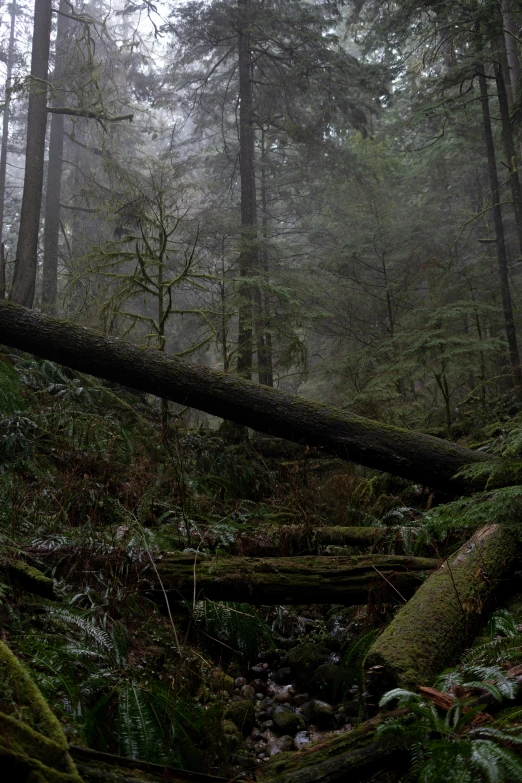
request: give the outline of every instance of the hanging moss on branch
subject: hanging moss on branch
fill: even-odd
[[[223,557],[189,554],[165,553],[157,560],[156,567],[164,588],[175,596],[191,599],[204,597],[215,600],[237,601],[260,605],[333,603],[351,605],[367,603],[369,592],[377,592],[383,601],[396,602],[412,595],[422,582],[426,575],[437,567],[439,562],[435,559],[395,555],[373,555],[338,557],[261,558]],[[157,583],[158,595],[162,594],[161,586]],[[152,573],[150,581],[157,582]]]
[[[69,754],[66,740],[58,721],[49,708],[45,700],[25,669],[5,644],[0,641],[0,767],[3,780],[32,783],[81,783],[81,779]]]
[[[413,690],[420,685],[429,685],[437,674],[454,662],[459,652],[472,640],[485,616],[487,608],[495,594],[506,578],[510,567],[520,553],[520,543],[507,525],[490,524],[483,527],[434,573],[426,581],[407,604],[399,610],[396,616],[370,649],[364,665],[369,672],[371,687],[379,694],[395,686]]]

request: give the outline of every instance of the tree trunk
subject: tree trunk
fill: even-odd
[[[10,95],[14,54],[15,32],[15,25],[17,9],[16,0],[13,0],[11,7],[11,14],[9,39],[6,68],[6,76],[4,100],[3,117],[2,136],[0,150],[0,245],[3,249],[3,234],[5,201],[6,175],[8,138],[9,132],[9,113]],[[0,298],[5,298],[5,265],[4,268],[3,292]],[[5,259],[4,250],[2,250],[2,259],[5,264]]]
[[[433,574],[419,589],[411,600],[402,608],[370,649],[366,658],[365,665],[369,671],[368,688],[378,695],[393,687],[415,689],[420,685],[431,685],[433,679],[438,673],[454,663],[458,654],[473,638],[485,616],[485,611],[498,588],[506,578],[510,567],[520,551],[516,538],[506,525],[490,524],[480,530]]]
[[[35,6],[31,68],[31,82],[28,105],[27,138],[24,185],[21,210],[19,233],[10,300],[32,308],[35,293],[38,241],[42,195],[47,111],[47,87],[52,8],[51,0],[35,0]]]
[[[480,86],[484,133],[487,157],[492,204],[501,292],[506,335],[509,349],[510,360],[514,383],[518,396],[522,396],[522,372],[516,334],[511,297],[501,207],[499,203],[499,185],[496,164],[496,160],[493,136],[489,111],[489,100],[486,79],[483,67],[479,66],[478,74]]]
[[[45,214],[42,290],[42,310],[53,315],[56,311],[58,279],[58,262],[60,219],[60,203],[63,160],[64,134],[64,114],[52,114],[51,119]],[[62,82],[64,75],[64,54],[65,38],[70,21],[66,15],[69,9],[66,0],[60,0],[60,12],[58,16],[56,42],[56,59],[53,80],[53,97],[52,104],[56,106],[63,102],[58,88],[63,86]]]
[[[108,337],[89,329],[21,308],[8,302],[0,302],[0,334],[2,343],[98,377],[102,378],[228,419],[262,432],[296,442],[324,448],[342,458],[402,476],[422,485],[460,494],[472,491],[484,485],[486,479],[474,481],[455,474],[471,463],[491,462],[493,457],[435,437],[393,427],[232,376],[148,349],[141,348],[112,337]]]
[[[399,774],[405,772],[409,765],[409,752],[401,741],[401,737],[376,739],[375,734],[377,727],[386,719],[406,714],[406,710],[402,709],[378,716],[358,726],[349,732],[321,739],[306,746],[297,753],[282,753],[274,757],[258,776],[259,783],[348,783],[363,783],[374,779],[373,775],[381,770],[390,769],[397,770]]]
[[[511,125],[510,110],[505,78],[504,77],[504,70],[501,64],[497,63],[495,66],[495,75],[501,120],[503,143],[508,171],[513,204],[513,208],[520,252],[522,253],[522,191],[518,171],[517,157],[515,147]],[[501,42],[503,45],[503,38]]]
[[[253,292],[251,284],[244,281],[256,273],[258,256],[257,235],[256,191],[254,167],[255,145],[253,109],[253,89],[251,73],[251,55],[250,48],[249,19],[250,5],[249,0],[238,0],[239,37],[238,41],[239,99],[239,130],[241,197],[241,246],[239,264],[241,282],[238,333],[238,345],[237,368],[238,374],[246,378],[251,378],[253,354]]]
[[[162,585],[157,580],[155,572],[150,572],[150,581],[156,585],[157,594],[161,596],[163,588],[174,597],[246,602],[256,605],[333,603],[351,605],[367,603],[369,593],[377,593],[383,603],[395,603],[413,594],[427,574],[438,566],[439,560],[398,555],[369,555],[344,557],[254,558],[170,553],[166,551],[157,558],[156,566]]]
[[[257,538],[256,533],[246,534],[238,538],[236,550],[240,555],[260,557],[283,555],[288,556],[299,556],[311,554],[320,554],[323,547],[332,545],[368,548],[375,547],[388,549],[396,553],[402,553],[407,542],[403,536],[405,528],[397,527],[362,527],[326,526],[310,530],[301,525],[283,525],[269,531],[260,530]],[[415,535],[415,529],[410,530]]]

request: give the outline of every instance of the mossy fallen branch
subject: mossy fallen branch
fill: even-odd
[[[14,561],[7,564],[7,570],[11,583],[21,591],[28,592],[52,600],[56,599],[54,588],[54,580],[46,576],[38,569],[29,565],[23,561]]]

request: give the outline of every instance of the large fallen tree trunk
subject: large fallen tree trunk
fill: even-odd
[[[259,431],[309,445],[325,448],[341,457],[364,465],[393,473],[424,485],[456,493],[468,492],[477,486],[467,479],[453,477],[466,465],[491,459],[483,454],[437,438],[399,429],[284,393],[265,386],[165,355],[161,352],[137,347],[120,340],[1,301],[0,306],[0,342],[62,364],[77,370],[165,398],[247,426]]]
[[[165,553],[157,558],[151,580],[160,594],[164,590],[176,597],[239,601],[257,605],[333,603],[351,605],[367,602],[369,592],[377,592],[382,601],[399,601],[413,594],[428,573],[437,567],[439,561],[429,558],[402,556],[371,555],[342,557],[256,558]]]
[[[369,650],[365,663],[369,676],[367,688],[377,695],[395,686],[414,689],[421,685],[431,685],[434,677],[454,662],[458,654],[473,638],[496,591],[503,583],[513,562],[520,552],[520,545],[512,531],[505,524],[490,524],[481,529],[434,573],[426,581],[407,604],[402,608]]]

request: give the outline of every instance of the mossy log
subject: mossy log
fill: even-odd
[[[255,558],[169,553],[162,553],[155,563],[157,573],[150,571],[150,577],[160,594],[163,588],[174,596],[192,599],[194,594],[200,598],[246,602],[256,605],[333,603],[351,605],[366,603],[370,592],[377,593],[383,602],[395,602],[412,595],[427,575],[440,564],[436,559],[394,555],[370,555],[341,557]]]
[[[187,771],[152,763],[144,762],[76,746],[70,746],[70,754],[75,761],[85,783],[106,783],[110,780],[114,783],[179,783],[227,783],[228,779],[220,777]]]
[[[4,643],[0,641],[0,767],[2,780],[20,783],[83,783],[69,754],[66,740],[59,723],[36,686],[23,666]]]
[[[325,546],[347,546],[351,547],[384,549],[400,554],[411,539],[404,537],[404,528],[398,527],[326,526],[309,530],[302,525],[282,525],[264,532],[260,529],[259,533],[247,534],[238,538],[235,549],[239,554],[260,557],[283,555],[301,556],[323,552]],[[416,530],[412,529],[410,533],[414,534]]]
[[[277,754],[258,776],[259,783],[347,783],[361,783],[370,779],[376,773],[382,770],[393,769],[402,772],[407,768],[409,755],[398,739],[375,739],[375,732],[378,725],[385,719],[405,713],[405,710],[397,710],[384,716],[377,716],[349,732],[312,743],[298,752]]]
[[[484,619],[487,608],[497,590],[504,582],[511,566],[521,549],[515,536],[505,524],[489,524],[481,529],[434,573],[423,584],[408,603],[402,607],[368,652],[365,663],[369,678],[367,687],[378,695],[395,686],[414,689],[421,685],[430,685],[435,676],[455,661],[459,652],[470,643]]]
[[[92,330],[46,316],[5,301],[0,301],[0,339],[2,343],[96,376],[228,419],[258,431],[310,446],[320,447],[345,459],[395,474],[417,483],[460,494],[470,491],[480,485],[455,475],[466,465],[491,460],[490,456],[435,437],[400,429],[301,398],[255,383],[152,350],[135,346],[118,339],[105,336]]]
[[[7,573],[12,584],[21,591],[28,592],[52,600],[56,599],[53,579],[44,575],[40,570],[22,561],[14,561],[7,564]]]

